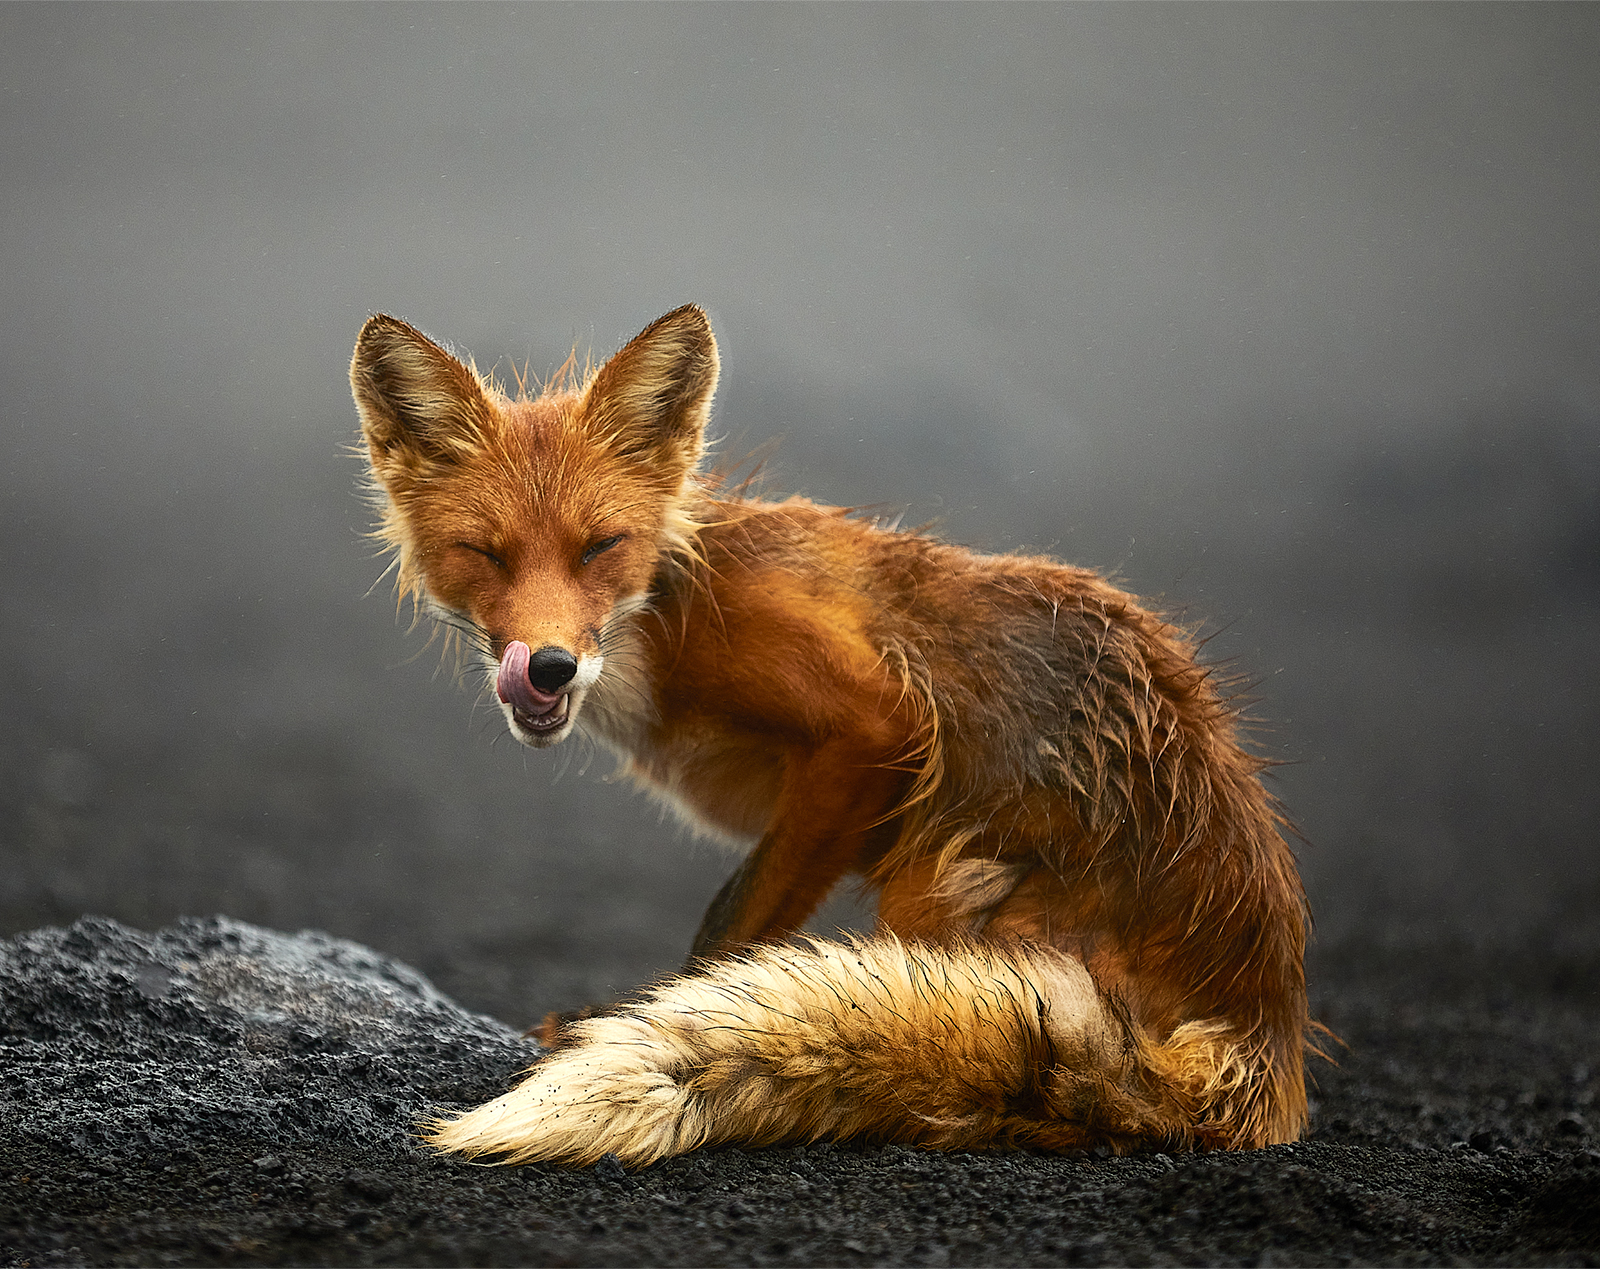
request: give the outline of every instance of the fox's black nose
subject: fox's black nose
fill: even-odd
[[[533,653],[528,664],[528,679],[535,688],[545,692],[555,692],[569,682],[577,672],[578,666],[576,658],[564,649],[552,646],[546,646]]]

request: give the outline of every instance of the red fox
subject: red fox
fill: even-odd
[[[772,503],[732,493],[700,471],[720,358],[706,313],[691,304],[664,315],[596,370],[514,398],[402,320],[374,315],[360,333],[350,373],[381,513],[380,537],[398,554],[398,588],[465,636],[519,742],[549,748],[579,729],[618,752],[632,776],[701,830],[752,848],[707,910],[687,970],[610,1013],[569,1024],[516,1088],[482,1107],[430,1126],[432,1144],[468,1155],[589,1165],[611,1152],[631,1167],[704,1146],[857,1138],[946,1148],[1029,1147],[1054,1151],[1256,1147],[1296,1139],[1306,1123],[1305,897],[1279,813],[1237,736],[1238,718],[1182,632],[1094,573],[1046,558],[978,553],[797,498]],[[845,943],[795,936],[819,902],[848,874],[878,893],[877,932]]]

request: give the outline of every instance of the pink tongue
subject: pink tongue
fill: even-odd
[[[533,686],[528,677],[528,669],[531,657],[530,649],[522,641],[513,641],[505,648],[497,675],[496,688],[500,700],[529,715],[538,717],[548,713],[560,703],[563,695],[545,692]]]

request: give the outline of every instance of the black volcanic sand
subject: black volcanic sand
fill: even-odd
[[[708,1151],[629,1174],[609,1160],[589,1171],[483,1167],[429,1156],[409,1134],[422,1113],[495,1095],[538,1050],[505,1025],[458,1008],[412,970],[367,948],[318,934],[285,935],[222,919],[185,921],[151,936],[93,917],[0,943],[0,1264],[514,1264],[611,1265],[1600,1263],[1600,1165],[1592,1100],[1600,1069],[1594,965],[1503,964],[1459,953],[1318,962],[1317,1010],[1352,1046],[1337,1067],[1319,1064],[1312,1133],[1304,1143],[1245,1154],[1095,1158],[937,1153],[856,1145]]]

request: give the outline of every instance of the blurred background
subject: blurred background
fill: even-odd
[[[897,511],[977,548],[1044,550],[1100,569],[1213,635],[1207,653],[1251,681],[1274,785],[1299,824],[1322,956],[1358,946],[1399,961],[1472,949],[1600,965],[1600,719],[1600,145],[1600,10],[1592,6],[897,6],[32,6],[0,8],[0,368],[0,674],[0,935],[100,912],[144,928],[215,911],[285,929],[316,926],[410,959],[462,1000],[515,1021],[612,993],[677,964],[731,858],[684,835],[580,750],[522,751],[397,613],[368,542],[345,367],[365,315],[391,311],[493,366],[548,372],[572,349],[605,356],[658,314],[692,299],[710,310],[723,347],[722,455],[732,461],[775,438],[766,489]],[[821,922],[866,919],[846,900]]]

